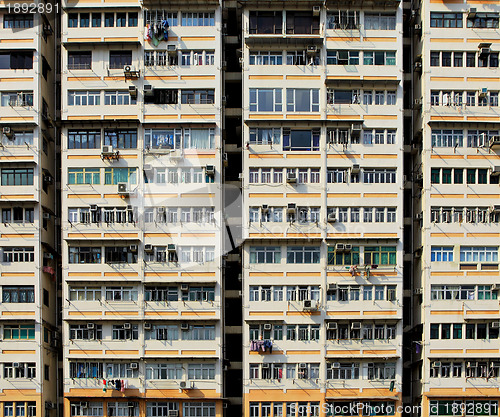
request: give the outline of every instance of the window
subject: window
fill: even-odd
[[[127,65],[132,65],[132,51],[124,51],[121,50],[117,51],[109,51],[109,69],[123,69]]]
[[[18,29],[33,28],[33,24],[34,20],[33,18],[33,14],[29,13],[19,13],[17,14],[4,14],[3,21],[3,28]]]
[[[249,34],[278,34],[282,33],[282,12],[280,11],[275,12],[271,11],[250,11],[249,18]]]
[[[253,112],[257,111],[262,112],[282,112],[282,89],[256,89],[250,88],[250,111]]]
[[[105,91],[104,96],[104,105],[127,105],[136,104],[136,99],[131,97],[128,91]]]
[[[100,91],[68,91],[68,106],[96,106],[100,105]]]
[[[151,380],[173,380],[171,379],[179,380],[183,378],[183,369],[181,363],[146,363],[146,379]]]
[[[102,23],[102,14],[93,12],[92,15],[92,27],[101,27]]]
[[[445,13],[431,12],[430,17],[431,21],[430,23],[430,27],[443,28],[463,28],[463,13]]]
[[[126,323],[128,324],[112,325],[112,340],[138,340],[138,325],[134,324]]]
[[[35,303],[34,286],[2,286],[2,303]]]
[[[137,263],[137,251],[133,252],[130,250],[128,246],[115,246],[111,247],[105,247],[105,261],[107,264],[124,263]]]
[[[214,100],[215,94],[214,90],[206,89],[208,90],[181,90],[181,104],[214,104]]]
[[[101,247],[69,247],[69,264],[82,263],[101,263]]]
[[[1,171],[1,186],[18,186],[33,185],[33,181],[34,171],[32,168],[2,168]]]
[[[396,246],[364,246],[364,263],[368,265],[396,265]]]
[[[282,65],[283,63],[282,52],[262,51],[250,51],[249,64],[252,65]]]
[[[348,11],[340,10],[335,10],[327,13],[327,29],[359,29],[360,25],[360,15],[358,11],[354,11],[346,10]]]
[[[215,13],[211,12],[186,13],[182,12],[181,26],[215,26]]]
[[[83,184],[93,184],[95,185],[100,184],[100,168],[68,168],[68,184],[72,185]]]
[[[115,185],[119,183],[123,183],[136,184],[137,182],[137,168],[105,168],[105,185]]]
[[[287,112],[319,112],[319,89],[287,89],[286,93],[287,95]]]
[[[283,151],[319,151],[320,129],[306,130],[301,130],[283,128]]]
[[[34,247],[3,247],[3,263],[15,263],[34,262]]]
[[[70,287],[69,292],[70,298],[69,296],[70,301],[101,301],[101,287]]]
[[[396,183],[396,169],[374,169],[365,168],[363,171],[363,183]]]
[[[89,417],[103,417],[103,402],[89,402],[86,408],[81,407],[81,402],[77,402],[75,403],[71,403],[70,410],[72,417],[82,416]]]
[[[340,249],[337,251],[335,246],[328,246],[328,265],[338,265],[343,266],[360,265],[360,260],[359,247],[354,247],[349,251],[345,252],[344,250],[341,251]]]
[[[3,327],[3,340],[35,340],[35,325],[23,324],[5,324]]]
[[[435,246],[431,247],[431,262],[453,262],[453,247],[442,247]]]
[[[359,65],[360,63],[359,61],[360,51],[344,50],[327,50],[327,65]]]
[[[33,51],[14,51],[12,52],[4,52],[0,53],[0,69],[33,69]]]
[[[36,363],[17,363],[15,368],[13,363],[4,363],[4,378],[9,379],[31,379],[36,378]],[[24,403],[19,403],[18,401],[17,405],[22,405],[23,409],[23,414],[17,414],[17,416],[24,416]]]
[[[480,247],[460,246],[460,262],[498,262],[498,247]]]
[[[215,417],[215,402],[196,402],[183,402],[183,417],[195,417],[200,416]]]
[[[281,128],[250,128],[250,135],[249,140],[250,144],[260,145],[261,144],[279,144],[281,136]]]
[[[499,28],[499,13],[492,12],[494,13],[475,13],[473,17],[467,17],[467,28]]]
[[[99,149],[101,146],[101,130],[68,130],[68,149]]]
[[[215,379],[215,364],[200,363],[198,364],[188,364],[188,379],[193,380],[208,380]]]
[[[432,130],[432,147],[463,147],[463,130]]]
[[[395,14],[379,13],[369,13],[365,12],[364,17],[364,25],[366,30],[396,30],[396,18]]]
[[[178,65],[178,54],[169,54],[165,51],[145,51],[144,60],[144,66],[174,66]]]
[[[104,145],[111,145],[115,149],[137,149],[137,129],[105,129],[104,134]]]
[[[13,130],[14,136],[9,138],[8,139],[5,135],[1,135],[1,143],[4,147],[23,146],[29,145],[33,145],[33,130],[29,131],[15,130],[14,132]]]
[[[170,411],[179,411],[179,402],[154,402],[148,401],[146,404],[146,417],[155,417],[168,416]]]
[[[396,51],[365,51],[363,54],[363,65],[396,65]]]
[[[12,208],[6,208],[2,209],[2,223],[6,224],[13,223],[34,223],[34,208],[25,208],[17,206]]]
[[[1,93],[1,105],[5,107],[7,106],[14,107],[28,107],[33,106],[33,92],[29,91],[21,92],[5,92]]]
[[[178,26],[178,13],[165,10],[144,10],[144,20],[146,24],[151,24],[160,21],[166,20],[170,26]]]
[[[319,34],[320,19],[319,16],[313,16],[311,12],[304,12],[294,11],[288,10],[286,14],[286,34]]]
[[[118,416],[139,417],[139,402],[126,401],[114,402],[107,402],[107,416]]]
[[[287,252],[287,263],[295,263],[299,264],[304,263],[320,263],[320,250],[318,247],[298,246],[291,246],[293,247],[288,247]]]

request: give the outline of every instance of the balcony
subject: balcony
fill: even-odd
[[[62,114],[62,119],[66,121],[85,120],[92,120],[125,121],[138,121],[140,118],[140,107],[136,103],[131,105],[117,105],[109,106],[111,105],[77,106],[79,105],[71,106],[66,106]]]
[[[334,313],[334,316],[330,316],[329,319],[354,319],[358,318],[369,319],[402,320],[402,305],[397,301],[374,300],[372,301],[327,301],[326,304],[327,316]],[[357,282],[357,284],[362,285],[367,281],[362,280],[362,282]],[[345,315],[341,314],[345,311]]]

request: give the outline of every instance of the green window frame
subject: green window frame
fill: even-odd
[[[364,251],[364,264],[369,265],[396,265],[396,246],[365,246]]]
[[[94,185],[100,185],[100,168],[68,168],[68,184],[73,185],[89,184]]]
[[[360,253],[359,247],[353,247],[350,252],[336,252],[335,247],[330,245],[328,248],[328,265],[347,266],[356,265],[360,265]]]

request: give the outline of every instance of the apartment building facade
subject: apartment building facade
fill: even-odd
[[[499,84],[498,53],[500,9],[498,3],[470,2],[459,3],[423,1],[415,14],[414,113],[414,158],[413,162],[414,190],[414,313],[418,337],[413,340],[414,367],[414,399],[422,405],[422,416],[456,413],[498,415],[500,356],[497,348],[498,330],[498,266],[500,199],[499,188],[499,117],[498,96]]]
[[[401,414],[395,408],[402,403],[402,320],[403,214],[402,129],[403,125],[402,50],[403,9],[399,2],[354,3],[347,8],[338,2],[291,2],[272,4],[268,2],[246,1],[242,12],[243,64],[243,228],[245,241],[243,249],[243,415],[255,417],[270,416],[288,416]]]
[[[55,96],[54,92],[55,72],[54,30],[56,9],[43,4],[38,14],[29,13],[7,2],[0,5],[0,93],[1,97],[0,118],[1,139],[0,150],[0,169],[1,177],[0,208],[2,215],[0,238],[1,255],[0,266],[2,297],[0,307],[1,326],[0,341],[1,360],[0,405],[3,415],[34,416],[38,415],[55,416],[57,399],[57,370],[60,335],[58,329],[56,299],[56,275],[57,253],[55,243],[55,173]]]
[[[221,57],[221,6],[218,1],[150,3],[134,1],[96,2],[65,2],[62,17],[62,183],[64,383],[64,412],[66,416],[175,416],[222,416],[223,403],[222,366],[223,351],[222,228]]]

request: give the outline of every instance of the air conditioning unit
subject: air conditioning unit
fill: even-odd
[[[362,123],[353,123],[351,126],[351,130],[354,134],[354,132],[358,132],[358,133],[362,131],[363,125]]]
[[[431,364],[431,366],[436,368],[441,367],[441,362],[439,361],[433,361]]]
[[[170,252],[175,252],[176,250],[175,244],[168,244],[167,247],[167,251]]]
[[[352,169],[351,167],[351,172],[352,174],[356,174],[360,172],[360,165],[358,164],[353,164]]]
[[[261,207],[261,212],[264,213],[268,213],[269,209],[269,206],[267,204],[263,204]]]
[[[329,213],[327,217],[327,222],[330,223],[335,223],[337,221],[336,216],[336,214],[334,213]]]
[[[179,414],[178,410],[169,410],[168,413],[168,417],[178,417],[179,415]]]
[[[335,330],[339,327],[338,326],[337,322],[328,322],[327,325],[327,329],[330,330]]]
[[[13,364],[13,368],[20,368],[21,367],[20,363],[14,362]]]
[[[421,72],[422,70],[422,62],[415,62],[414,65],[414,70],[417,72]]]
[[[134,408],[136,405],[136,403],[132,402],[128,402],[128,407],[130,408]]]
[[[328,284],[328,291],[336,291],[337,289],[338,288],[336,283],[330,283],[332,284]]]
[[[482,88],[479,93],[479,96],[482,97],[486,97],[488,93],[488,89],[486,88]]]
[[[361,329],[361,322],[353,322],[351,325],[351,329]]]
[[[492,322],[491,325],[492,328],[500,328],[500,322]]]
[[[125,323],[124,322],[123,327],[125,330],[130,330],[132,328],[131,323]]]
[[[303,311],[312,311],[317,310],[317,304],[315,300],[304,300],[303,303]]]
[[[46,220],[50,220],[50,213],[48,213],[44,212],[43,215],[43,219]]]
[[[307,53],[310,54],[316,54],[318,51],[318,47],[315,45],[311,45],[307,46]]]
[[[98,205],[94,204],[91,204],[90,207],[90,211],[97,211],[98,209]]]
[[[130,363],[130,369],[138,369],[138,364],[137,362],[134,362]]]
[[[422,295],[423,293],[423,289],[421,288],[417,288],[413,290],[413,293],[416,295]]]
[[[345,249],[345,244],[341,243],[337,243],[335,246],[335,251],[339,252],[343,252]]]
[[[12,127],[6,126],[5,125],[2,129],[3,136],[4,134],[8,139],[12,139],[14,136],[14,134],[11,128]]]
[[[136,70],[134,66],[130,65],[125,65],[123,69],[125,75],[128,76],[129,76],[136,72]]]
[[[175,45],[167,45],[167,52],[170,54],[175,54],[177,51],[177,46]]]
[[[124,182],[120,182],[122,183],[118,183],[117,188],[119,196],[120,195],[129,195],[129,193],[128,184]]]
[[[494,290],[499,290],[500,288],[500,284],[496,283],[495,283],[491,285],[491,290],[496,291]]]
[[[339,362],[333,362],[332,364],[332,368],[337,369],[339,369],[341,365]]]
[[[288,172],[286,175],[286,179],[287,183],[295,183],[297,182],[297,178],[296,173],[292,172]]]
[[[143,88],[143,92],[145,97],[150,97],[154,95],[154,87],[151,85],[144,85]]]
[[[491,49],[489,47],[485,47],[480,49],[480,55],[484,56],[485,55],[489,55],[491,53]]]
[[[180,287],[181,291],[184,292],[188,291],[189,289],[189,284],[185,283],[182,283]]]
[[[270,368],[270,364],[268,363],[263,363],[262,366],[263,369],[268,369]]]
[[[299,368],[301,369],[305,369],[307,368],[307,364],[305,363],[299,363]]]
[[[272,325],[268,323],[267,323],[263,325],[263,329],[266,330],[270,331],[271,329],[272,331]]]
[[[145,244],[144,249],[144,250],[146,253],[150,253],[154,251],[154,248],[152,244]]]
[[[415,216],[415,220],[422,220],[423,218],[423,213],[417,213]]]
[[[322,6],[313,6],[312,10],[313,12],[313,16],[318,16],[320,15],[321,7]]]
[[[345,244],[344,248],[344,252],[351,252],[352,250],[352,244]]]
[[[114,155],[114,151],[113,146],[109,145],[104,145],[102,149],[102,155]]]
[[[181,330],[185,331],[189,330],[189,323],[183,322],[185,323],[181,323],[181,327],[180,325]]]
[[[138,246],[136,245],[130,245],[129,247],[129,251],[134,253],[138,251]]]
[[[152,328],[152,324],[149,322],[145,322],[144,325],[144,330],[151,330]]]
[[[215,166],[213,165],[206,165],[205,170],[206,175],[210,176],[214,176],[215,174]]]
[[[93,323],[87,323],[87,329],[90,329],[91,330],[95,328],[95,324]]]
[[[136,86],[129,86],[128,89],[129,93],[132,98],[137,98],[137,91],[138,91]]]
[[[468,18],[473,19],[476,17],[477,9],[478,8],[470,8],[468,12]]]
[[[295,203],[288,203],[287,208],[287,214],[295,214],[296,212],[297,207]]]
[[[420,33],[422,30],[422,24],[415,24],[414,27],[414,31],[418,33]]]

